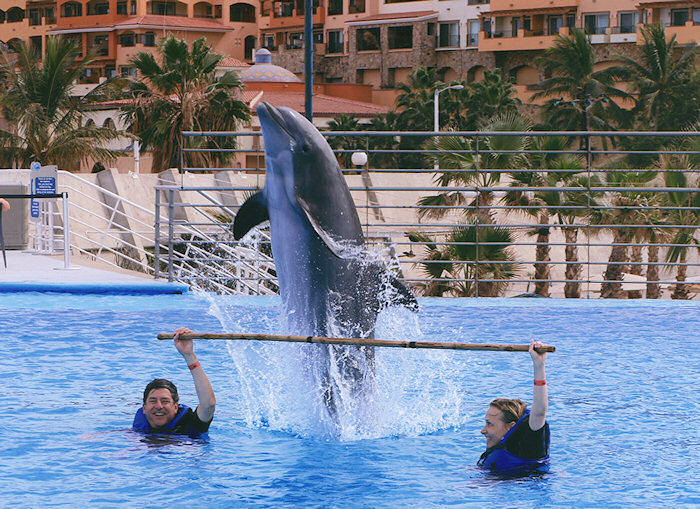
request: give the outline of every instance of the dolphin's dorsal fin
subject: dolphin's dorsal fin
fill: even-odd
[[[241,239],[250,229],[263,222],[269,220],[269,216],[266,199],[262,192],[257,192],[245,201],[234,218],[233,231],[235,240]]]
[[[341,246],[324,230],[315,218],[307,202],[301,197],[297,196],[296,199],[298,204],[314,230],[331,252],[337,257],[343,259],[348,257],[343,255]]]

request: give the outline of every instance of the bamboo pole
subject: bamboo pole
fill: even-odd
[[[529,351],[529,345],[492,344],[446,342],[404,341],[368,339],[358,338],[339,338],[308,336],[280,335],[241,333],[188,333],[179,335],[180,339],[232,340],[243,340],[327,344],[362,346],[426,349],[469,350],[498,351],[518,351],[525,352]],[[535,349],[538,353],[549,352],[555,352],[555,346],[545,346]],[[173,333],[156,335],[158,340],[169,340],[173,338]]]

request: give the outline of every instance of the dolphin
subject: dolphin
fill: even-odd
[[[333,151],[318,130],[304,117],[290,108],[282,107],[277,108],[263,102],[256,108],[262,129],[267,170],[264,188],[244,202],[234,219],[233,230],[235,239],[239,240],[253,227],[265,221],[270,220],[271,243],[283,307],[291,333],[301,335],[368,338],[373,337],[378,312],[389,306],[401,305],[416,311],[418,306],[414,295],[384,267],[372,259],[365,247],[361,225],[356,208]],[[318,376],[326,406],[333,416],[340,402],[341,385],[350,389],[354,395],[362,392],[364,383],[371,383],[374,369],[374,353],[372,348],[320,345],[321,355],[307,361],[320,364]]]

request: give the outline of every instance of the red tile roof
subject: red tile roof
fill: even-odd
[[[390,108],[380,105],[321,94],[314,94],[313,99],[313,109],[314,115],[325,116],[336,116],[342,113],[359,117],[371,117],[388,112]],[[278,92],[280,91],[271,92],[265,91],[259,99],[252,104],[248,98],[254,93],[259,94],[260,91],[250,90],[252,91],[244,91],[243,96],[244,100],[253,108],[263,100],[274,106],[285,106],[293,109],[303,114],[305,111],[305,96],[304,92]]]
[[[177,16],[151,15],[146,15],[127,19],[114,24],[115,28],[120,29],[136,27],[143,28],[177,28],[195,30],[212,31],[230,31],[234,28],[214,20],[205,18],[192,18]]]
[[[226,56],[221,59],[217,65],[217,67],[251,67],[247,63],[230,56]]]
[[[378,14],[346,22],[349,24],[358,23],[366,23],[372,21],[377,21],[377,22],[393,20],[410,19],[420,18],[432,16],[435,16],[439,13],[436,11],[418,11],[414,12],[408,12],[392,13]]]

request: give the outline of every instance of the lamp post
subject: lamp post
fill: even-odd
[[[454,89],[462,89],[465,87],[461,84],[449,86],[434,90],[434,132],[437,133],[439,132],[439,94],[447,90]],[[434,166],[434,170],[437,171],[439,170],[439,164],[436,163]],[[438,140],[436,136],[436,145]]]

